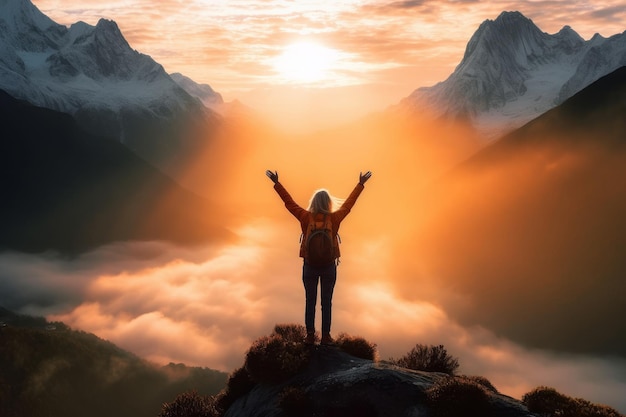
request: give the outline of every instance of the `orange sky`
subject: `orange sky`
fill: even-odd
[[[622,0],[586,1],[494,1],[490,2],[425,0],[386,1],[272,0],[168,0],[162,1],[132,0],[103,2],[99,0],[33,0],[34,5],[57,22],[68,25],[79,20],[95,25],[100,17],[116,21],[132,48],[151,56],[170,72],[180,72],[201,83],[208,83],[228,101],[237,99],[268,115],[284,127],[299,130],[311,130],[347,120],[396,104],[418,87],[429,86],[444,80],[461,60],[467,41],[485,19],[494,19],[503,11],[519,10],[547,33],[555,33],[567,24],[587,40],[596,32],[606,36],[623,32],[626,19],[626,6]],[[299,42],[313,43],[317,49],[295,51],[289,46]]]

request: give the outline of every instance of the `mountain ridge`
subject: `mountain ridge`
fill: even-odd
[[[564,26],[558,33],[551,35],[543,32],[529,19],[519,12],[502,12],[496,19],[484,21],[469,40],[463,58],[452,74],[445,80],[433,86],[418,88],[399,104],[410,109],[421,106],[431,106],[436,114],[445,118],[471,120],[475,127],[490,139],[520,126],[560,103],[596,79],[626,64],[626,33],[615,35],[608,39],[596,35],[588,41],[583,40],[570,26]]]
[[[0,90],[0,179],[7,203],[0,206],[0,213],[4,220],[0,237],[0,248],[36,252],[52,249],[69,254],[81,253],[96,246],[117,241],[136,240],[167,240],[187,245],[232,238],[232,233],[206,213],[217,211],[217,205],[185,189],[124,146],[111,138],[96,136],[84,132],[72,116],[21,101]]]
[[[191,367],[173,363],[163,366],[151,363],[93,334],[72,329],[60,322],[50,322],[43,318],[16,314],[0,306],[0,338],[6,342],[0,343],[0,395],[0,414],[4,416],[33,417],[47,415],[73,417],[86,416],[102,417],[114,415],[122,417],[151,417],[157,414],[163,402],[171,400],[182,391],[195,390],[205,395],[214,395],[224,387],[227,379],[227,373],[200,367]]]
[[[163,67],[147,55],[132,49],[114,21],[101,18],[95,26],[79,21],[68,28],[54,22],[42,13],[28,0],[3,0],[0,4],[0,26],[4,29],[0,35],[0,88],[13,96],[39,106],[71,114],[84,130],[91,133],[116,138],[126,146],[161,169],[172,173],[172,165],[209,140],[212,132],[219,128],[222,117],[201,103],[200,99],[189,94],[166,73]]]

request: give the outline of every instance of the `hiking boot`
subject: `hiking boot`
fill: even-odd
[[[336,344],[335,342],[329,333],[325,333],[322,337],[321,342],[322,345],[331,346],[335,346]]]
[[[313,345],[315,342],[315,333],[313,332],[308,332],[304,342],[307,345]]]

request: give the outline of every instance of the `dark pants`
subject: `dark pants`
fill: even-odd
[[[331,321],[331,317],[332,297],[337,275],[337,267],[334,263],[330,265],[321,267],[316,267],[304,264],[303,269],[303,280],[305,291],[306,300],[305,313],[305,323],[307,332],[315,332],[315,311],[317,296],[318,281],[319,281],[321,290],[322,330],[322,334],[326,333],[330,333]]]

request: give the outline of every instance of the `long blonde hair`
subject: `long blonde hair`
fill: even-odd
[[[309,211],[314,214],[322,213],[323,214],[330,214],[342,205],[344,200],[333,196],[325,189],[320,189],[315,191],[309,202]]]

